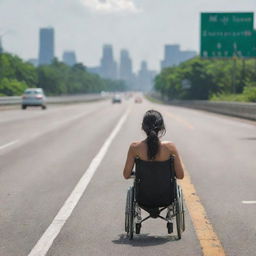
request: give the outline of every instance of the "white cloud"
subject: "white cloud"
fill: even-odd
[[[131,12],[135,13],[140,11],[139,10],[135,5],[133,1],[134,0],[81,0],[81,1],[84,5],[92,10],[105,13],[116,12]]]

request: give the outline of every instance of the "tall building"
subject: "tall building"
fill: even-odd
[[[119,73],[119,77],[120,79],[125,81],[128,87],[128,88],[132,88],[134,80],[133,76],[132,65],[132,61],[129,55],[129,54],[128,50],[124,49],[122,49],[120,53],[120,60]]]
[[[147,92],[152,90],[153,86],[154,78],[156,76],[156,72],[148,69],[148,66],[146,61],[142,61],[141,64],[140,70],[139,70],[137,78],[137,88],[138,90]]]
[[[40,31],[40,36],[39,43],[40,41],[39,52],[39,65],[46,65],[51,64],[54,58],[54,29],[52,28],[41,28]]]
[[[194,51],[181,51],[181,62],[183,62],[196,56],[198,54]]]
[[[38,65],[38,59],[36,59],[32,58],[27,61],[33,65],[33,66],[37,67]]]
[[[181,51],[179,45],[175,44],[176,45],[165,45],[164,50],[164,59],[165,60],[161,61],[161,69],[162,69],[173,66],[179,65],[180,63],[196,56],[198,54],[194,51]]]
[[[101,74],[100,70],[101,72],[101,68],[97,66],[95,67],[86,67],[86,68],[88,72],[96,74],[100,76]]]
[[[113,50],[112,45],[104,45],[103,48],[103,55],[101,59],[100,72],[100,73],[103,78],[112,79],[114,80],[117,79],[117,64],[114,59],[113,54]]]
[[[178,64],[178,60],[180,51],[180,46],[178,45],[165,45],[164,52],[164,59],[161,63],[161,67],[162,69],[167,67],[176,65]]]
[[[129,55],[129,54],[128,50],[124,49],[122,49],[120,53],[120,63],[119,74],[119,78],[125,80],[129,80],[131,78],[132,74],[132,61]]]
[[[76,55],[74,51],[64,51],[63,55],[63,59],[62,57],[64,63],[70,66],[72,66],[76,64],[77,63],[76,59]]]

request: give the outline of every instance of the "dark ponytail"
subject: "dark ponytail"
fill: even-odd
[[[143,119],[142,128],[145,132],[147,136],[146,142],[148,147],[147,151],[148,159],[150,160],[154,160],[159,150],[160,143],[159,138],[159,133],[161,137],[165,132],[165,128],[163,118],[161,114],[157,111],[153,110],[148,110],[145,114]]]

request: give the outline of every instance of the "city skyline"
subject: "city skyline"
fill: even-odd
[[[55,29],[49,26],[44,28],[39,28],[39,37],[38,56],[27,59],[31,63],[36,66],[46,64],[50,64],[54,57],[70,66],[75,65],[73,64],[78,63],[76,55],[75,50],[64,50],[61,57],[55,56]],[[182,62],[197,55],[197,51],[182,51],[179,44],[165,44],[164,47],[162,60],[160,60],[159,69],[155,69],[155,71],[159,71],[164,68],[171,66],[177,65]],[[112,74],[105,74],[103,73],[103,77],[110,78],[118,79],[121,74],[119,74],[118,65],[122,65],[122,53],[124,53],[129,60],[124,61],[130,61],[131,69],[131,75],[133,72],[132,56],[130,56],[129,49],[120,49],[119,64],[115,60],[115,56],[112,44],[103,44],[103,47],[109,48],[106,54],[110,55],[113,60],[112,67]],[[104,49],[103,51],[103,56],[98,61],[99,67],[94,67],[88,66],[82,62],[85,65],[94,73],[102,73],[102,71],[96,69],[104,65]],[[167,50],[168,47],[177,48],[173,52],[175,56],[170,56],[170,51]],[[5,50],[2,43],[2,40],[0,40],[1,51]],[[148,60],[140,60],[140,68],[142,62]],[[141,69],[137,69],[138,73]],[[114,71],[115,75],[112,75]],[[47,56],[42,56],[46,54]],[[124,79],[127,80],[127,77]]]
[[[56,55],[60,60],[65,49],[71,49],[75,51],[79,62],[83,62],[87,66],[96,66],[100,57],[102,44],[111,43],[118,53],[121,49],[129,49],[131,55],[134,60],[134,71],[139,69],[141,60],[146,59],[152,69],[160,70],[159,64],[163,57],[163,48],[165,44],[180,44],[182,51],[189,50],[199,51],[200,12],[255,11],[255,0],[234,1],[230,0],[217,0],[213,2],[206,0],[197,0],[189,2],[185,0],[162,0],[160,4],[154,0],[110,0],[101,1],[77,0],[42,0],[38,1],[30,0],[21,1],[17,0],[0,0],[0,14],[1,18],[0,33],[8,31],[3,38],[3,46],[6,51],[16,54],[24,59],[36,58],[38,51],[38,41],[37,34],[40,27],[51,26],[55,28],[56,38]],[[119,57],[114,54],[115,60]]]
[[[44,28],[39,28],[39,36],[38,55],[36,56],[30,56],[32,57],[26,60],[28,61],[35,65],[47,64],[51,64],[50,63],[49,61],[40,61],[40,52],[42,52],[42,42],[43,40],[43,45],[48,44],[46,47],[51,48],[49,44],[52,44],[52,49],[50,49],[51,52],[47,59],[52,59],[55,57],[67,64],[71,66],[70,62],[66,60],[66,58],[70,58],[74,59],[71,62],[75,63],[77,62],[81,62],[88,67],[92,69],[93,69],[93,67],[88,65],[85,63],[81,61],[77,61],[77,56],[76,58],[75,50],[66,50],[64,49],[61,55],[62,56],[56,56],[55,52],[55,30],[53,27],[49,26]],[[163,56],[160,58],[159,63],[159,68],[154,69],[155,71],[159,71],[163,68],[163,64],[162,63],[166,57],[166,52],[165,48],[171,44],[166,44],[164,45],[163,46]],[[191,53],[195,53],[194,56],[198,53],[195,51],[181,51],[180,49],[180,45],[178,44],[174,44],[178,46],[179,50],[180,51],[186,53],[184,52]],[[45,38],[45,37],[50,34],[51,39],[52,43],[44,41],[46,40],[41,38]],[[139,62],[140,66],[138,67],[136,71],[139,72],[141,67],[141,63],[144,61],[149,62],[146,60],[139,60]],[[118,59],[118,56],[114,54],[114,52],[111,53],[113,60]],[[127,49],[120,48],[120,53],[124,51],[131,52]],[[116,69],[115,73],[116,73],[115,77],[118,78],[118,74],[117,66],[113,68]],[[179,64],[175,62],[169,65],[165,65],[165,67],[176,65]],[[5,49],[1,39],[0,44],[2,49]],[[98,61],[98,65],[100,65],[102,61],[102,57]],[[106,44],[106,43],[102,45],[109,45],[113,46],[110,44]],[[113,63],[114,67],[118,63]],[[132,57],[129,52],[129,57],[133,58]],[[189,58],[187,58],[185,56],[184,60]],[[10,52],[10,53],[15,54],[15,53]],[[70,56],[67,57],[66,54]],[[57,47],[56,47],[57,50],[59,48]]]
[[[136,72],[133,71],[133,61],[127,49],[120,49],[119,61],[116,61],[114,57],[114,48],[111,44],[106,44],[102,46],[102,57],[100,61],[100,65],[95,67],[86,67],[89,72],[94,73],[99,75],[103,78],[116,80],[116,79],[124,81],[128,89],[133,90],[146,91],[150,91],[153,87],[153,80],[157,72],[153,70],[148,69],[147,61],[142,60],[140,64],[140,69]]]
[[[137,72],[133,72],[133,60],[128,49],[120,49],[119,62],[114,58],[114,47],[110,44],[104,44],[102,47],[102,55],[99,66],[93,67],[86,66],[88,71],[97,74],[106,79],[117,80],[123,80],[126,84],[127,88],[134,90],[146,91],[150,91],[153,86],[154,77],[157,75],[157,71],[148,68],[148,62],[145,60],[141,60],[140,64],[140,68]],[[33,58],[26,60],[35,66],[48,65],[56,58],[55,53],[55,31],[53,27],[39,28],[39,51],[38,58]],[[184,61],[197,55],[195,51],[180,51],[180,45],[164,45],[164,58],[160,63],[161,69],[177,65]],[[74,50],[64,50],[61,61],[70,66],[77,64],[76,54]],[[3,51],[0,39],[0,53]]]

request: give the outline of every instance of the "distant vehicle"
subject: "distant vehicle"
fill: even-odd
[[[29,106],[38,106],[42,108],[42,109],[46,109],[46,98],[45,96],[42,88],[29,88],[24,91],[22,98],[21,108],[24,109],[25,109]]]
[[[137,97],[136,96],[134,100],[135,102],[136,103],[142,103],[142,98],[138,96]]]
[[[117,94],[113,96],[112,101],[113,105],[115,103],[121,103],[122,101],[121,96]]]

